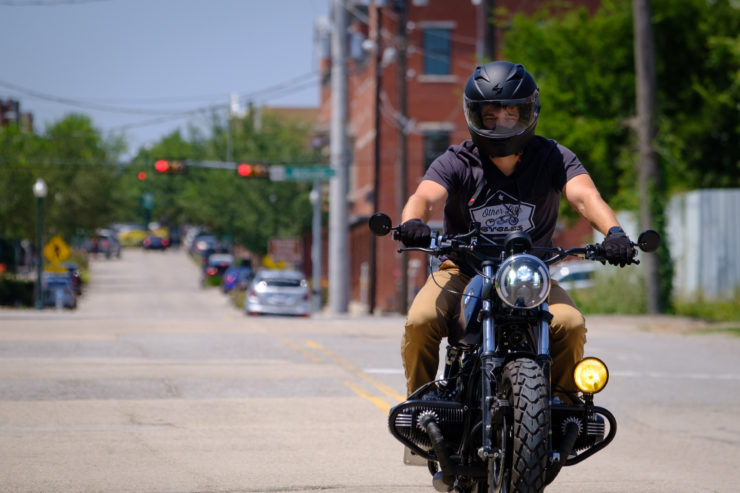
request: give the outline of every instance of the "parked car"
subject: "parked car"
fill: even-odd
[[[137,224],[116,224],[112,226],[116,231],[117,238],[121,246],[126,247],[132,247],[139,246],[141,242],[148,234],[145,227]]]
[[[155,235],[148,235],[141,243],[142,248],[146,249],[157,250],[165,250],[170,246],[170,242],[168,238],[162,237]]]
[[[212,235],[208,234],[202,234],[195,237],[193,241],[192,246],[191,252],[198,255],[203,256],[201,257],[207,256],[209,252],[216,251],[219,247],[218,241],[216,237]]]
[[[598,266],[596,262],[574,260],[576,261],[566,261],[557,263],[550,268],[551,272],[552,278],[558,282],[565,290],[575,290],[592,288],[594,285],[594,278],[596,270]]]
[[[72,309],[76,308],[77,304],[77,297],[71,280],[65,272],[64,274],[45,274],[42,280],[42,297],[45,306],[62,307]]]
[[[112,230],[104,229],[98,229],[89,241],[87,246],[88,252],[95,255],[99,253],[103,255],[107,258],[111,258],[113,257],[120,258],[121,254],[121,246],[117,236]]]
[[[71,285],[74,290],[76,295],[78,296],[82,294],[82,280],[81,273],[76,263],[72,262],[65,262],[62,264],[67,270],[67,274],[70,281]]]
[[[302,272],[290,270],[261,270],[255,276],[250,284],[245,297],[245,312],[249,315],[267,314],[309,316],[311,309],[311,302],[310,293],[306,279]]]
[[[232,254],[222,253],[214,253],[207,257],[203,266],[203,270],[202,285],[220,285],[222,277],[226,270],[234,264],[234,257]]]
[[[241,266],[230,266],[224,273],[222,279],[222,289],[224,293],[227,293],[234,289],[241,290],[246,290],[253,276],[253,269],[249,266],[239,265]]]

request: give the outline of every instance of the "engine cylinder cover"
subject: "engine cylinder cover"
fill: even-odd
[[[401,403],[393,408],[389,416],[389,426],[392,433],[397,439],[428,460],[436,460],[429,437],[419,424],[422,417],[427,416],[432,418],[439,427],[447,446],[451,450],[458,450],[463,431],[464,414],[463,405],[457,402],[424,400],[413,400]]]

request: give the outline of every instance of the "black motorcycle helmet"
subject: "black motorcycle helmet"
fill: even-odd
[[[466,83],[463,99],[464,112],[471,137],[481,154],[496,157],[519,154],[534,134],[540,110],[539,91],[533,76],[521,65],[505,61],[496,61],[477,67]],[[515,122],[511,126],[495,125],[491,128],[484,125],[482,111],[488,103],[495,108],[508,110],[511,115],[516,115]]]

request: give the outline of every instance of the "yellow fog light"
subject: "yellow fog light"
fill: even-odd
[[[608,380],[608,370],[605,364],[600,360],[594,357],[590,357],[584,359],[578,363],[574,371],[574,380],[576,385],[582,392],[592,394],[599,392],[604,388]]]

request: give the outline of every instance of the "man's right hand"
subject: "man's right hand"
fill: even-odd
[[[399,230],[399,238],[406,247],[429,247],[431,240],[431,229],[419,218],[409,220],[401,224]]]

